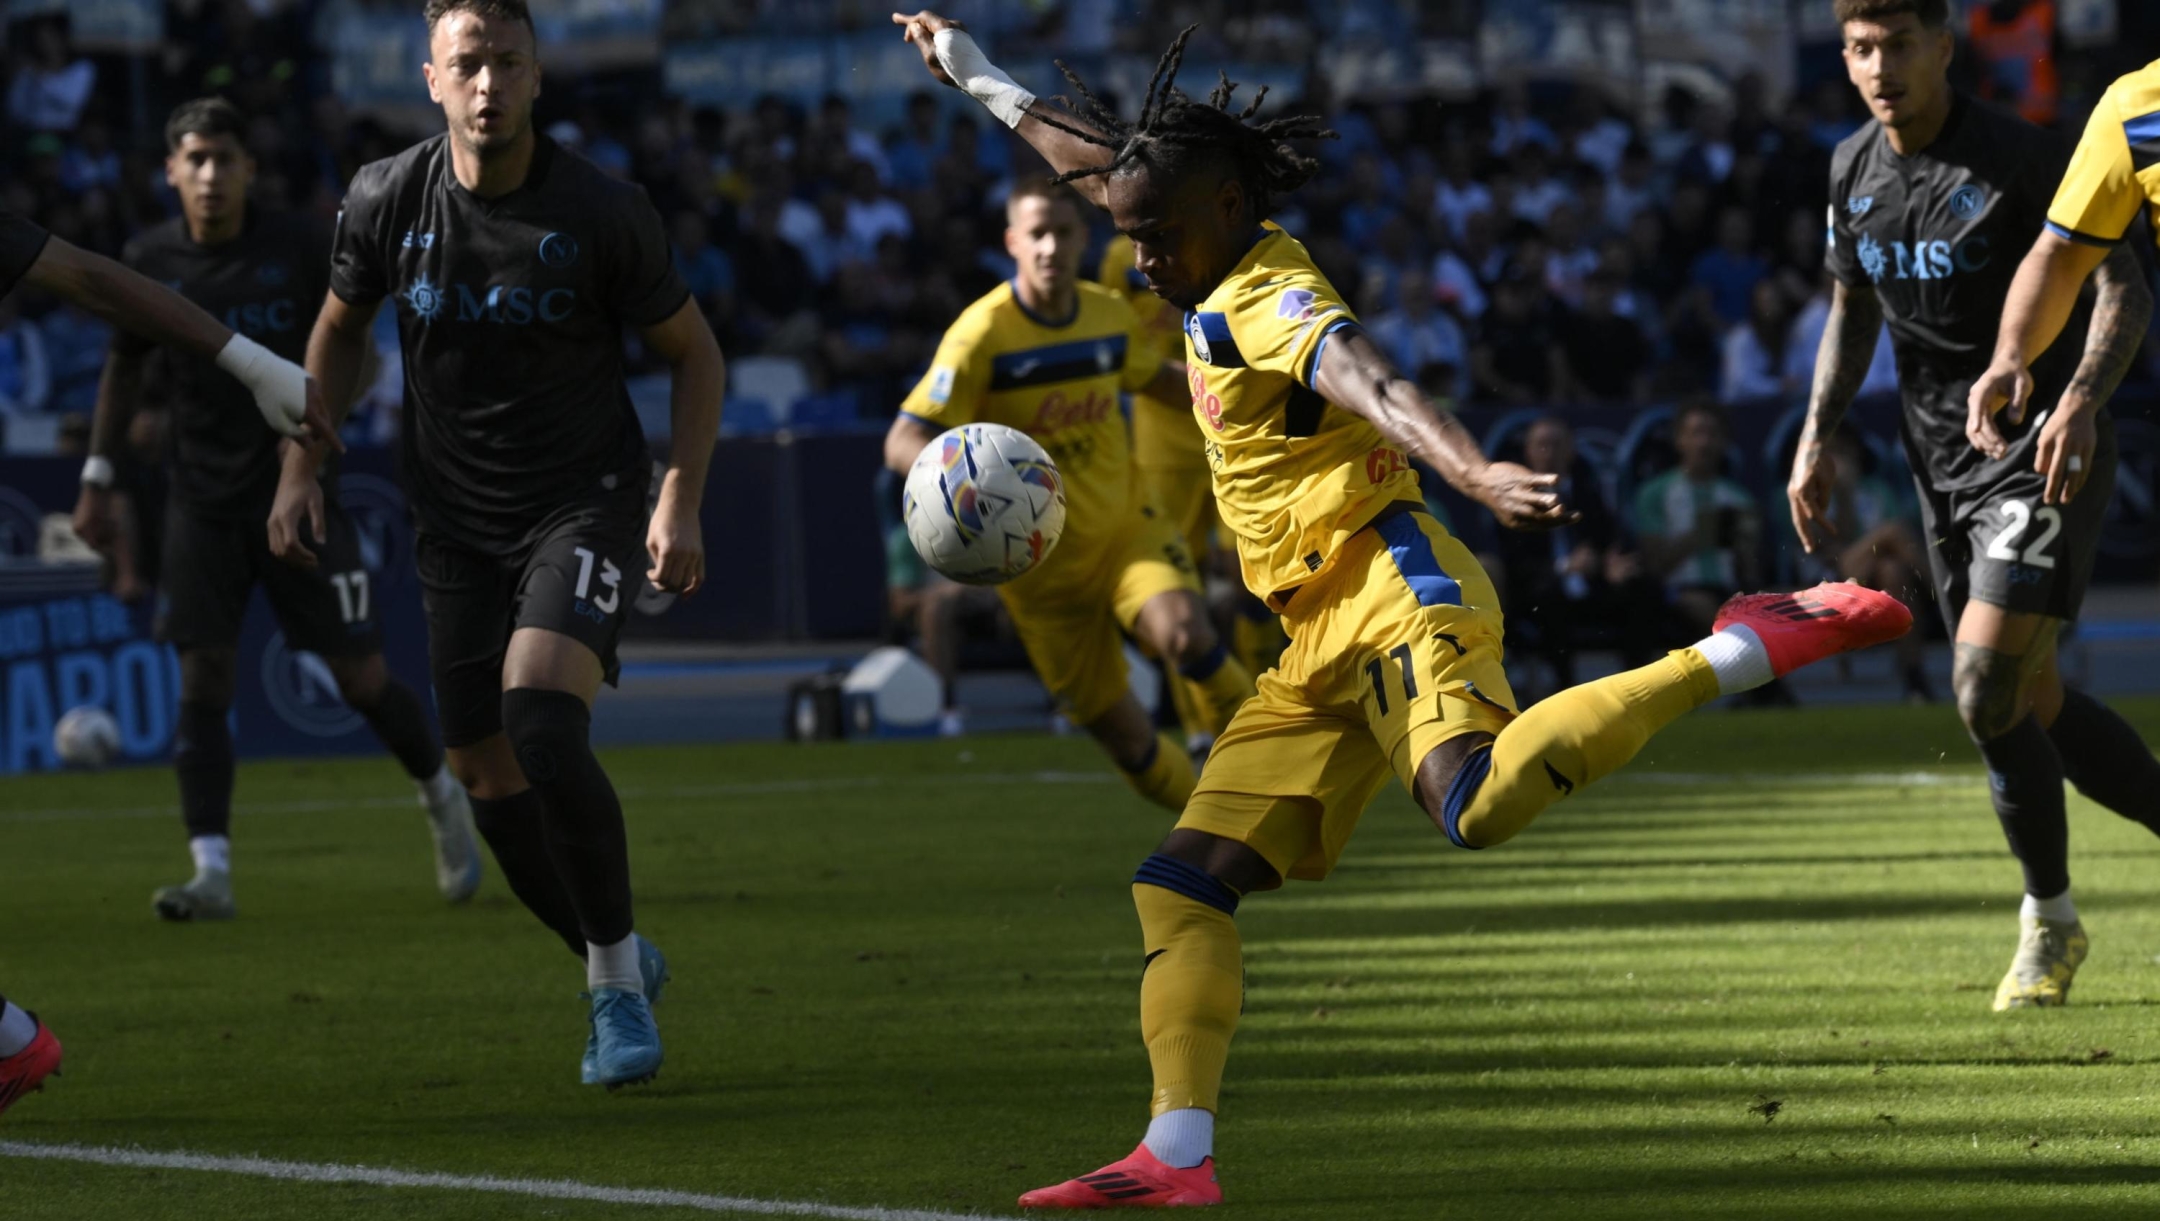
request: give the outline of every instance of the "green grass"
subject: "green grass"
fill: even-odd
[[[376,760],[244,768],[236,853],[243,918],[226,926],[159,926],[146,896],[186,867],[162,771],[8,781],[0,811],[0,989],[41,1010],[68,1044],[67,1075],[0,1119],[0,1140],[111,1145],[1010,1215],[1015,1194],[1125,1154],[1144,1125],[1147,1078],[1134,1010],[1139,948],[1126,880],[1164,827],[1073,739],[978,739],[967,743],[631,750],[607,757],[630,808],[641,928],[669,950],[678,978],[661,1013],[669,1062],[654,1085],[611,1095],[576,1085],[582,974],[493,877],[471,910],[446,910],[434,899],[421,820],[392,765]],[[1968,744],[1945,709],[1703,715],[1676,728],[1629,775],[1578,795],[1502,851],[1454,852],[1399,791],[1371,808],[1337,875],[1245,904],[1250,1002],[1232,1059],[1219,1146],[1233,1217],[1263,1219],[1500,1218],[2151,1217],[2160,1194],[2156,849],[2149,834],[2073,797],[2074,867],[2094,946],[2069,1009],[1995,1016],[1986,1003],[2013,944],[2017,885]],[[411,1189],[311,1185],[0,1158],[0,1199],[11,1216],[70,1218],[622,1218],[693,1213]],[[2133,706],[2148,739],[2160,739],[2160,700]]]

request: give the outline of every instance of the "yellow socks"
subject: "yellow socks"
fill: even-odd
[[[1255,682],[1251,671],[1229,653],[1227,646],[1218,643],[1214,651],[1199,662],[1182,668],[1173,686],[1185,688],[1186,699],[1178,701],[1178,709],[1188,731],[1197,731],[1218,735],[1225,729],[1238,707],[1255,694]]]
[[[1660,730],[1685,713],[1719,698],[1717,673],[1696,649],[1675,651],[1657,662],[1557,693],[1532,707],[1498,734],[1491,747],[1467,759],[1448,794],[1443,815],[1444,830],[1459,847],[1490,847],[1513,837],[1548,805],[1621,768]]]
[[[1158,733],[1155,748],[1147,762],[1138,770],[1121,770],[1129,785],[1144,798],[1176,813],[1182,812],[1195,787],[1196,778],[1192,762],[1183,745],[1170,734]]]
[[[1146,957],[1141,992],[1142,1032],[1153,1070],[1152,1116],[1193,1107],[1215,1112],[1229,1046],[1243,1005],[1242,945],[1232,917],[1239,897],[1233,890],[1195,866],[1157,854],[1142,862],[1132,888],[1142,927]]]

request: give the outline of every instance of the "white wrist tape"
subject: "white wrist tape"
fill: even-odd
[[[81,483],[102,488],[111,488],[115,478],[115,469],[113,463],[104,456],[92,455],[85,459],[80,478]]]
[[[1010,76],[990,62],[967,32],[948,27],[937,32],[932,41],[940,63],[950,77],[967,93],[985,106],[1009,128],[1015,128],[1037,97],[1019,86]]]
[[[237,332],[217,356],[217,365],[247,386],[255,398],[258,409],[271,428],[284,436],[300,436],[303,431],[301,423],[305,415],[307,376],[303,369]]]

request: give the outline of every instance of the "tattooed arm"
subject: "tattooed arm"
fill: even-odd
[[[1836,532],[1825,515],[1833,473],[1823,462],[1823,443],[1836,431],[1865,378],[1876,351],[1882,324],[1882,308],[1873,288],[1847,286],[1842,280],[1836,283],[1817,360],[1806,421],[1798,445],[1788,487],[1794,529],[1810,554],[1827,545]]]
[[[2020,266],[2005,304],[1995,355],[1988,371],[1975,383],[1969,405],[1968,434],[1976,448],[1998,459],[2008,448],[1995,424],[1994,413],[2006,409],[2013,423],[2023,420],[2033,383],[2027,367],[2055,341],[2074,310],[2080,289],[2089,276],[2095,283],[2095,306],[2083,357],[2071,384],[2041,430],[2035,468],[2049,477],[2044,499],[2053,505],[2068,502],[2088,478],[2096,437],[2094,414],[2113,392],[2142,342],[2154,305],[2134,254],[2125,246],[2103,249],[2045,231]]]

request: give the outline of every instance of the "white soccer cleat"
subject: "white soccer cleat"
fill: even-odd
[[[229,871],[201,870],[187,883],[161,888],[153,894],[153,909],[161,919],[172,922],[228,921],[236,915],[236,907]]]
[[[2022,1007],[2051,1007],[2064,1005],[2076,971],[2088,952],[2089,941],[2080,921],[2054,922],[2035,916],[2023,916],[2020,942],[2011,966],[1997,989],[1992,1008],[1999,1012]]]
[[[438,890],[445,900],[454,904],[469,901],[478,889],[483,871],[470,799],[465,789],[453,780],[448,794],[440,803],[430,802],[424,795],[421,800],[426,809],[434,846]]]

